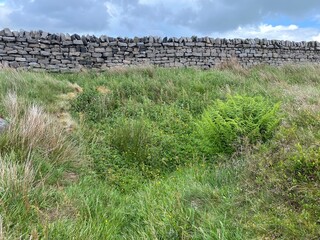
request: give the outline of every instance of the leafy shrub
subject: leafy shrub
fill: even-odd
[[[274,105],[262,97],[252,97],[240,96],[229,96],[226,101],[218,100],[214,102],[213,106],[206,110],[203,114],[201,119],[197,123],[197,131],[196,135],[198,136],[200,147],[205,153],[210,154],[225,153],[230,154],[238,150],[239,147],[242,146],[244,140],[248,141],[251,144],[255,144],[258,142],[264,142],[271,138],[280,121],[278,114],[280,104],[278,103]]]

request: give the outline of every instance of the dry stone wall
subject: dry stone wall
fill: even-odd
[[[154,65],[164,67],[193,67],[210,68],[231,60],[236,59],[242,66],[251,66],[259,64],[280,65],[287,63],[320,63],[320,43],[315,41],[309,42],[298,42],[262,39],[224,39],[204,37],[200,38],[195,37],[189,38],[161,38],[157,37],[129,38],[116,38],[104,36],[97,37],[93,36],[81,36],[77,34],[52,34],[41,31],[12,31],[5,29],[0,32],[0,65],[14,68],[31,69],[44,69],[52,71],[76,71],[82,68],[104,69],[121,66]]]

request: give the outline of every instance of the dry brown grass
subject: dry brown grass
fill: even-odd
[[[0,187],[1,191],[8,191],[18,193],[27,193],[31,189],[34,182],[35,176],[35,172],[29,159],[27,159],[24,163],[20,163],[14,162],[10,156],[0,156]]]
[[[295,115],[301,111],[306,111],[315,114],[320,111],[320,90],[318,86],[320,78],[320,70],[319,65],[313,64],[307,64],[305,65],[287,65],[277,68],[271,68],[266,70],[266,68],[256,68],[256,73],[260,80],[267,82],[266,91],[271,92],[279,99],[281,99],[283,109],[290,115]]]
[[[53,157],[56,161],[75,160],[78,155],[77,149],[72,141],[70,141],[68,134],[58,122],[40,107],[34,104],[30,105],[19,102],[16,93],[10,93],[5,97],[4,106],[8,114],[9,126],[6,134],[9,144],[13,146],[16,146],[31,152],[35,150],[40,150],[48,156]]]
[[[74,92],[78,93],[82,93],[83,91],[83,90],[78,84],[74,83],[70,83],[68,84],[70,88],[74,90]]]
[[[233,72],[241,75],[246,76],[250,73],[249,69],[242,66],[237,59],[238,58],[230,58],[230,59],[224,62],[221,62],[216,68],[219,70],[229,70]]]
[[[0,240],[5,240],[6,238],[5,239],[5,234],[3,224],[2,216],[0,214]]]
[[[112,92],[110,89],[105,86],[99,86],[95,89],[102,94],[108,94]]]
[[[270,91],[274,91],[278,98],[282,99],[282,106],[290,115],[294,115],[300,111],[308,111],[315,114],[320,111],[320,89],[316,85],[312,83],[302,84],[290,84],[284,81],[276,81],[276,75],[274,76],[271,81],[275,80],[272,84],[272,87]]]

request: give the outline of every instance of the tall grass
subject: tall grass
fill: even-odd
[[[72,137],[66,132],[55,117],[45,112],[43,108],[25,99],[20,99],[14,92],[10,92],[3,98],[2,107],[4,111],[4,115],[8,122],[8,127],[1,133],[0,138],[0,210],[2,217],[2,231],[6,236],[14,239],[19,238],[29,238],[28,235],[35,231],[34,226],[30,223],[36,223],[41,224],[44,213],[40,209],[43,202],[47,201],[45,195],[49,193],[45,193],[44,185],[49,184],[54,181],[54,176],[58,174],[66,166],[70,166],[83,161],[79,159],[80,154],[79,149]]]
[[[53,161],[64,161],[66,160],[71,161],[77,159],[77,150],[73,142],[69,139],[67,134],[54,118],[50,117],[41,107],[34,104],[31,104],[20,102],[16,94],[11,92],[4,99],[4,109],[6,112],[9,123],[9,127],[1,137],[1,141],[4,149],[8,151],[13,148],[22,150],[25,155],[29,154],[34,151],[41,151],[41,153],[48,157]]]
[[[2,192],[9,191],[15,193],[23,192],[27,192],[31,189],[35,179],[35,174],[30,160],[26,160],[24,163],[20,164],[16,162],[9,156],[4,156],[6,157],[0,156],[0,188]]]
[[[319,143],[320,69],[313,66],[287,66],[281,67],[259,66],[249,69],[244,69],[237,65],[226,64],[215,70],[146,68],[142,69],[118,69],[101,73],[88,71],[74,74],[55,74],[24,72],[8,70],[0,71],[0,113],[10,125],[0,136],[0,238],[9,239],[319,239]],[[239,131],[240,141],[234,139],[228,145],[224,136],[226,129],[216,132],[223,144],[235,147],[237,154],[203,154],[200,137],[195,134],[203,116],[208,110],[216,112],[223,119],[237,121],[244,131]],[[269,111],[274,113],[279,109],[272,106],[279,101],[282,121],[272,113],[270,133],[263,137],[266,126],[260,122],[260,116]],[[67,115],[78,127],[74,130],[66,131],[59,118]],[[230,96],[238,96],[238,103],[229,108],[225,106],[230,100]],[[245,100],[256,99],[258,95],[261,105]],[[228,149],[222,146],[219,151],[223,153]],[[213,117],[209,114],[207,120],[212,123]],[[264,107],[268,110],[259,115]],[[208,144],[213,144],[209,137]],[[253,139],[249,141],[248,133]]]
[[[4,240],[5,238],[5,232],[4,230],[2,217],[0,214],[0,240]]]

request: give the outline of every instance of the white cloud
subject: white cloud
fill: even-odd
[[[314,41],[316,41],[320,42],[320,33],[317,35],[312,37],[311,39]]]
[[[266,25],[264,24],[259,26],[259,30],[263,33],[277,32],[290,31],[294,31],[298,29],[298,26],[296,25],[291,25],[287,26],[277,25],[278,26]]]
[[[175,6],[183,4],[185,8],[186,5],[191,6],[189,5],[195,6],[199,4],[198,0],[175,0],[174,2],[171,0],[138,0],[139,5],[140,4],[147,5],[152,5],[161,4]]]
[[[107,9],[107,12],[111,18],[118,18],[120,16],[121,12],[117,5],[111,2],[107,1],[106,3],[105,1],[105,5]]]
[[[299,0],[290,0],[290,2],[275,0],[159,0],[5,0],[6,5],[0,3],[0,28],[8,27],[12,29],[41,30],[52,32],[87,33],[99,35],[104,34],[111,36],[146,36],[150,35],[171,36],[189,36],[196,35],[200,36],[207,35],[215,37],[229,37],[253,38],[260,37],[295,40],[310,40],[318,37],[320,20],[320,0],[308,0],[308,4]],[[304,28],[299,28],[299,21],[307,22],[314,25],[314,27]],[[272,25],[261,24],[271,19],[275,23],[278,18],[279,24]],[[283,18],[293,23],[286,25],[280,24]]]
[[[313,20],[314,20],[320,23],[320,14],[316,14],[313,18]]]
[[[10,23],[10,20],[9,15],[11,14],[12,10],[8,7],[4,4],[6,3],[0,3],[0,25],[1,25],[8,27]]]
[[[281,40],[302,41],[308,41],[315,40],[320,41],[320,30],[313,28],[300,28],[296,25],[290,25],[286,26],[282,25],[278,25],[274,26],[265,24],[261,24],[258,26],[250,26],[240,27],[235,30],[227,32],[223,34],[219,33],[214,33],[213,35],[220,36],[222,35],[227,38],[264,38]],[[316,36],[314,35],[319,34]]]

